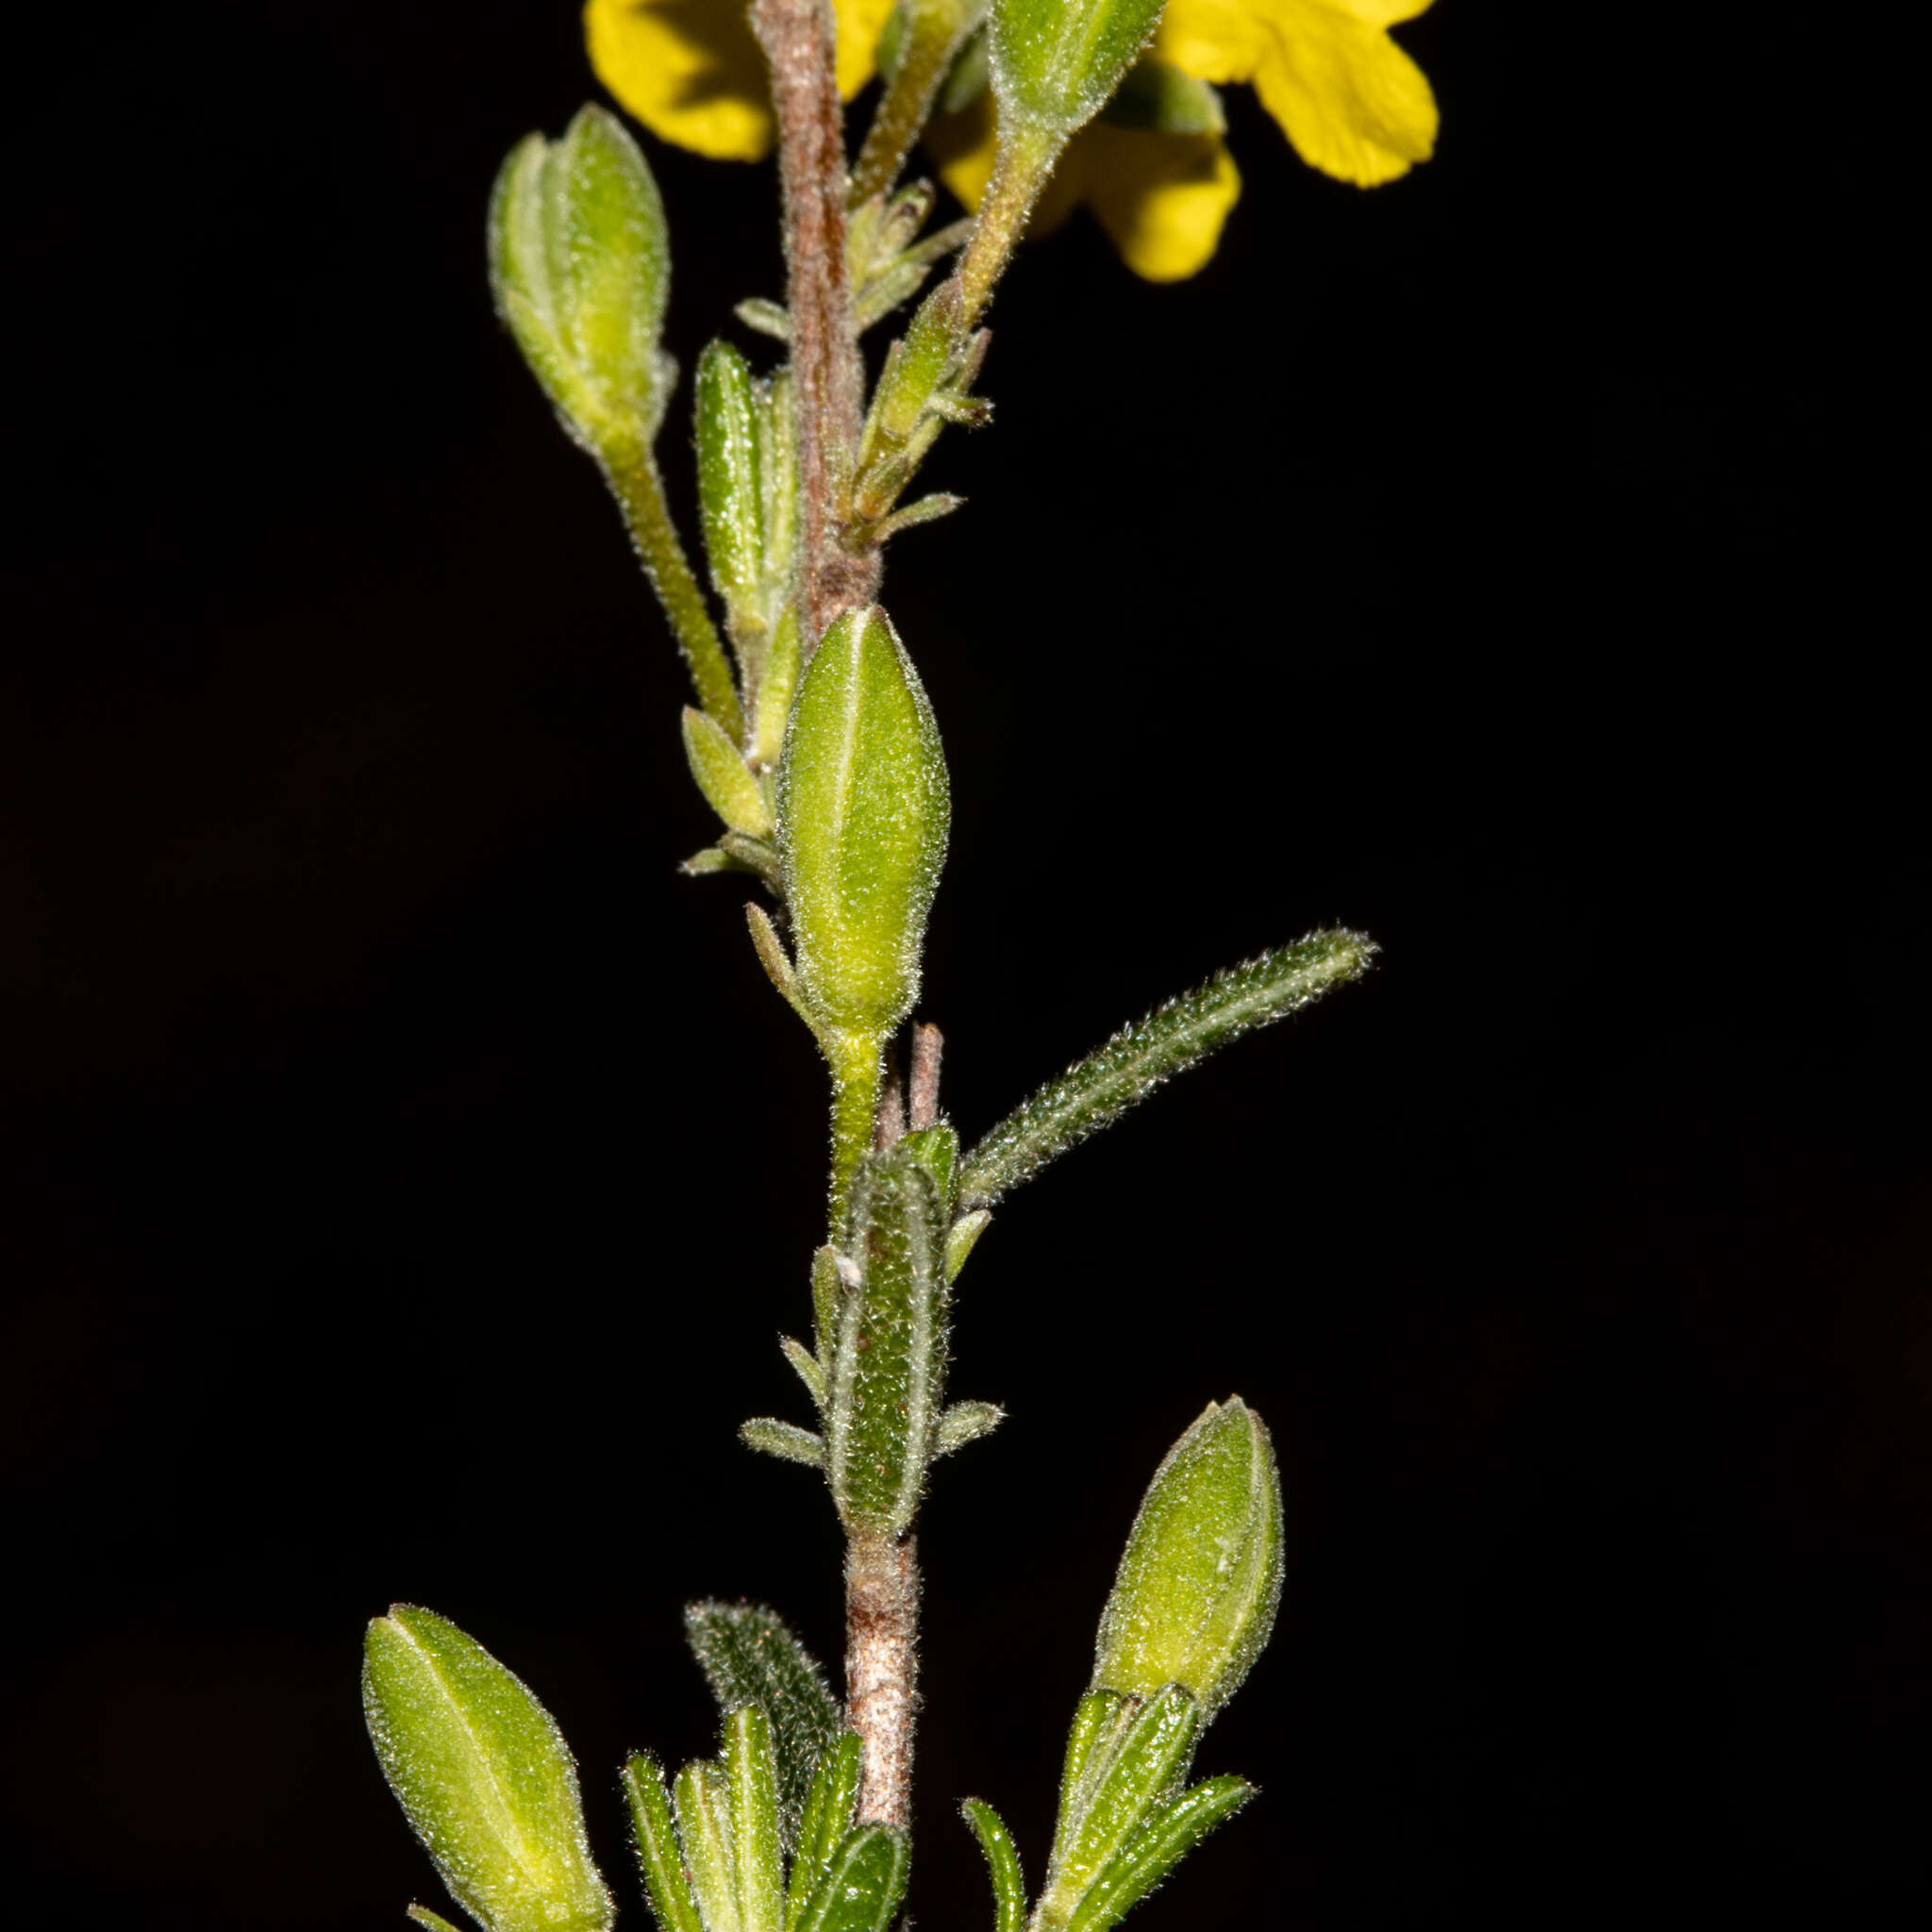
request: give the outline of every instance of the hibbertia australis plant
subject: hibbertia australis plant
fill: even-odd
[[[746,300],[736,312],[770,367],[721,338],[703,352],[692,385],[707,595],[668,511],[657,453],[678,374],[659,345],[672,257],[664,208],[640,144],[612,112],[587,106],[557,142],[532,134],[504,163],[489,214],[489,264],[499,313],[569,433],[603,472],[688,666],[697,702],[682,719],[691,770],[720,827],[685,870],[747,880],[750,942],[824,1057],[832,1093],[826,1237],[808,1267],[811,1341],[784,1341],[813,1419],[745,1421],[746,1444],[822,1472],[847,1540],[843,1699],[774,1611],[754,1605],[691,1604],[685,1627],[724,1716],[719,1757],[667,1772],[642,1751],[622,1768],[644,1896],[661,1932],[888,1932],[908,1895],[918,1596],[913,1526],[933,1466],[1000,1424],[993,1403],[947,1399],[948,1336],[960,1274],[1003,1195],[1203,1056],[1360,974],[1374,949],[1361,933],[1326,929],[1258,956],[1125,1027],[966,1149],[941,1108],[940,1031],[913,1021],[925,924],[948,841],[949,785],[938,721],[881,597],[886,546],[902,531],[958,508],[953,495],[908,493],[946,429],[985,425],[986,312],[1019,240],[1087,203],[1137,274],[1174,280],[1207,260],[1240,189],[1215,84],[1247,80],[1310,164],[1365,186],[1394,177],[1431,151],[1436,111],[1426,82],[1387,31],[1428,0],[591,0],[584,15],[591,63],[618,100],[658,137],[724,159],[778,155],[787,300]],[[960,1806],[986,1856],[993,1932],[1106,1932],[1253,1792],[1239,1776],[1189,1777],[1203,1733],[1267,1641],[1280,1587],[1282,1503],[1268,1433],[1234,1396],[1209,1405],[1155,1472],[1100,1621],[1091,1684],[1074,1711],[1048,1869],[1030,1891],[1003,1821],[977,1798]],[[456,1903],[489,1932],[606,1932],[617,1908],[587,1842],[573,1757],[532,1691],[458,1628],[425,1608],[399,1605],[369,1626],[363,1684],[369,1727],[387,1777]],[[905,174],[920,147],[968,214],[934,229],[935,188]],[[869,379],[861,337],[921,297]],[[841,103],[877,80],[869,129],[853,154]]]

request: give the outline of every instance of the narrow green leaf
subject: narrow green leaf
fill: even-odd
[[[691,1888],[707,1932],[745,1932],[739,1907],[739,1887],[731,1828],[729,1786],[724,1770],[713,1762],[699,1760],[686,1765],[678,1774],[673,1790],[677,1833]]]
[[[760,767],[775,769],[782,755],[783,742],[794,695],[800,661],[799,626],[795,607],[787,604],[778,615],[767,651],[756,697],[753,758]]]
[[[851,1828],[862,1770],[862,1741],[855,1731],[841,1730],[821,1757],[803,1809],[797,1833],[788,1897],[787,1932],[795,1931],[825,1874],[834,1853]]]
[[[406,1915],[416,1923],[431,1928],[431,1932],[458,1932],[458,1928],[431,1909],[412,1903],[407,1909]]]
[[[700,355],[695,380],[696,434],[701,520],[713,585],[728,607],[746,605],[757,596],[764,571],[763,484],[760,476],[757,385],[745,358],[727,342],[713,341]]]
[[[824,1466],[824,1441],[819,1434],[775,1418],[760,1417],[748,1419],[740,1425],[740,1440],[755,1451],[816,1468]]]
[[[829,1359],[836,1334],[839,1309],[845,1285],[841,1275],[841,1257],[836,1248],[827,1242],[815,1251],[812,1264],[811,1282],[820,1359]],[[852,1285],[858,1285],[858,1271],[848,1262],[845,1266],[852,1269]]]
[[[823,1411],[827,1402],[827,1386],[824,1369],[818,1358],[804,1344],[790,1337],[780,1337],[780,1349],[811,1395],[816,1407]]]
[[[949,1285],[956,1280],[991,1218],[991,1210],[981,1208],[958,1217],[948,1230],[945,1246],[944,1268],[945,1278]]]
[[[934,1458],[947,1455],[992,1432],[1006,1418],[1006,1411],[994,1404],[981,1401],[964,1401],[950,1405],[941,1414],[935,1431],[932,1451]]]
[[[634,1842],[648,1902],[661,1932],[705,1932],[685,1874],[661,1767],[648,1753],[634,1753],[623,1767],[622,1781],[633,1824]]]
[[[949,1218],[959,1154],[958,1135],[950,1124],[942,1123],[929,1127],[913,1129],[903,1137],[902,1144],[908,1156],[926,1171],[934,1182],[941,1212]]]
[[[1196,1701],[1175,1685],[1144,1704],[1130,1699],[1117,1707],[1107,1725],[1090,1743],[1069,1803],[1061,1808],[1041,1910],[1045,1923],[1060,1924],[1086,1895],[1095,1877],[1183,1778],[1201,1728]]]
[[[987,1861],[996,1909],[994,1932],[1022,1932],[1025,1910],[1024,1884],[1017,1850],[1006,1826],[992,1807],[974,1797],[962,1802],[961,1812],[977,1839]]]
[[[904,1141],[892,1151],[865,1157],[852,1184],[845,1251],[860,1278],[841,1298],[831,1369],[826,1435],[828,1477],[842,1519],[850,1528],[894,1538],[905,1531],[917,1508],[941,1400],[946,1351],[946,1296],[937,1252],[942,1224],[931,1174],[906,1151]]]
[[[1068,1932],[1107,1932],[1137,1903],[1158,1885],[1190,1851],[1251,1798],[1256,1789],[1238,1776],[1223,1776],[1199,1784],[1160,1808],[1130,1843],[1124,1847],[1096,1877],[1068,1923]]]
[[[904,1895],[909,1864],[909,1843],[903,1834],[884,1824],[868,1824],[852,1831],[837,1848],[818,1887],[799,1921],[798,1932],[885,1932]]]
[[[703,795],[728,827],[748,837],[764,841],[774,828],[763,793],[731,740],[708,714],[689,706],[682,712],[683,740],[691,774]]]
[[[737,305],[733,312],[741,322],[757,332],[789,342],[791,331],[789,313],[783,306],[765,298],[747,298]]]
[[[1133,1023],[1037,1093],[986,1137],[966,1158],[960,1173],[959,1199],[962,1208],[990,1206],[1049,1161],[1107,1125],[1170,1078],[1243,1033],[1293,1013],[1333,988],[1360,976],[1376,948],[1364,936],[1339,928],[1322,931],[1232,969]]]
[[[368,1626],[362,1688],[367,1726],[387,1779],[454,1898],[491,1932],[608,1932],[613,1905],[589,1853],[574,1761],[554,1722],[524,1684],[453,1624],[419,1607],[399,1605]]]
[[[1133,1701],[1110,1691],[1090,1691],[1079,1700],[1070,1731],[1059,1792],[1059,1816],[1070,1817],[1074,1809],[1088,1760],[1096,1743],[1115,1734],[1121,1714]]]
[[[841,1734],[841,1716],[820,1666],[774,1610],[760,1605],[706,1600],[686,1607],[685,1636],[724,1711],[750,1702],[762,1708],[772,1727],[775,1757],[781,1838],[788,1847],[795,1841],[800,1811],[822,1757]]]
[[[739,1885],[739,1906],[743,1932],[783,1932],[784,1887],[773,1727],[762,1707],[754,1702],[730,1712],[724,1726],[724,1758],[729,1784],[733,1838]]]

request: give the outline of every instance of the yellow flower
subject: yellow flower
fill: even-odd
[[[1250,81],[1304,160],[1337,178],[1367,187],[1393,179],[1432,154],[1439,117],[1428,81],[1386,30],[1426,10],[1432,0],[1169,0],[1152,49],[1156,55],[1204,81]]]
[[[1439,117],[1428,82],[1386,29],[1424,11],[1432,0],[1169,0],[1150,52],[1172,68],[1209,83],[1250,82],[1305,161],[1334,177],[1366,186],[1394,179],[1432,153]],[[746,0],[587,0],[584,17],[592,67],[627,111],[667,141],[716,158],[758,159],[775,138],[763,59],[748,25]],[[1103,119],[1074,136],[1029,227],[1035,235],[1048,231],[1082,202],[1091,209],[1131,269],[1152,281],[1179,280],[1206,265],[1241,191],[1241,178],[1218,129],[1179,133],[1124,126]],[[992,167],[996,122],[990,93],[957,113],[936,117],[925,139],[942,179],[970,209],[977,207]],[[839,88],[848,99],[874,75],[877,39],[893,0],[836,0]]]
[[[663,140],[713,158],[758,160],[770,151],[775,137],[765,62],[749,25],[747,0],[586,0],[584,22],[591,60],[597,76],[625,109]],[[838,82],[844,98],[852,98],[875,72],[875,47],[893,0],[834,0],[838,29]]]

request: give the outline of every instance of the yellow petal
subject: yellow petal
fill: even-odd
[[[849,101],[874,74],[877,42],[895,0],[833,0],[837,25],[837,80],[841,95]]]
[[[749,26],[745,0],[588,0],[583,17],[591,60],[598,78],[629,113],[664,140],[710,158],[756,161],[769,151],[775,137],[765,61]]]
[[[1095,123],[1075,139],[1089,150],[1083,160],[1086,198],[1128,267],[1149,281],[1167,282],[1193,275],[1212,258],[1225,220],[1241,192],[1241,178],[1222,139],[1212,135],[1174,135],[1117,128]]]
[[[1311,0],[1274,0],[1275,44],[1254,76],[1261,100],[1306,161],[1335,177],[1367,187],[1393,179],[1433,152],[1439,116],[1430,85],[1413,61],[1386,33],[1344,10]]]
[[[1250,80],[1274,43],[1266,9],[1251,0],[1167,0],[1151,52],[1196,77],[1217,83]]]
[[[584,21],[589,55],[597,76],[627,111],[662,139],[713,158],[757,160],[770,151],[775,137],[766,62],[749,25],[747,0],[586,0]],[[848,100],[874,75],[876,42],[894,0],[836,0],[838,83]]]

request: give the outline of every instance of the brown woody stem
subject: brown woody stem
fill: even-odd
[[[836,86],[834,27],[829,0],[754,0],[750,20],[769,62],[778,130],[801,503],[802,543],[800,613],[805,626],[804,656],[808,658],[826,627],[841,612],[872,602],[881,570],[876,549],[854,556],[840,545],[862,409],[862,371],[845,264],[846,169],[841,108]]]
[[[860,1533],[849,1542],[846,1568],[847,1628],[847,1722],[864,1741],[863,1765],[857,1814],[858,1824],[882,1823],[905,1831],[909,1823],[911,1764],[915,1705],[918,1581],[912,1539],[899,1541]]]

